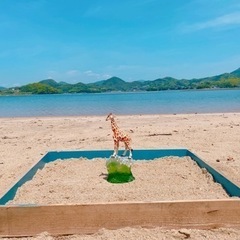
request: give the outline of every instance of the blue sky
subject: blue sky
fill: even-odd
[[[234,0],[94,0],[0,0],[0,86],[15,86],[50,78],[71,83],[81,82],[86,83],[106,79],[112,76],[117,76],[127,81],[140,80],[153,80],[160,77],[170,76],[180,79],[184,78],[189,79],[210,76],[232,71],[240,67],[240,0]]]

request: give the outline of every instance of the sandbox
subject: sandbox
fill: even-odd
[[[51,235],[93,233],[102,228],[114,229],[129,226],[135,226],[152,227],[159,226],[167,228],[177,227],[196,228],[240,227],[240,188],[207,164],[187,149],[154,149],[150,150],[134,150],[134,158],[139,160],[134,162],[132,168],[136,178],[133,182],[122,184],[112,184],[106,181],[106,170],[105,165],[106,157],[110,156],[111,152],[107,150],[91,151],[77,151],[49,152],[6,192],[0,199],[0,236],[31,236],[47,230]],[[156,175],[156,168],[162,168],[162,175]]]
[[[221,199],[229,197],[221,185],[213,181],[212,176],[204,169],[199,168],[196,163],[188,157],[167,157],[150,160],[134,160],[132,168],[135,178],[134,182],[122,184],[112,184],[106,181],[106,159],[100,158],[95,158],[91,160],[82,158],[78,159],[70,159],[66,161],[58,160],[46,164],[45,167],[37,172],[31,181],[26,182],[23,186],[19,188],[13,200],[6,204],[73,204],[136,201],[163,201],[209,199]],[[160,174],[156,169],[161,169]]]

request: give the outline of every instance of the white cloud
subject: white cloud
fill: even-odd
[[[58,72],[53,70],[49,70],[51,71],[47,71],[47,78],[49,79],[53,79],[58,76]]]
[[[79,71],[77,70],[70,70],[66,72],[66,75],[71,76],[75,76],[79,74]]]
[[[88,76],[99,76],[99,74],[95,73],[91,70],[88,70],[83,73],[86,74]]]
[[[112,77],[113,76],[108,74],[104,74],[102,75],[103,79],[108,79]]]
[[[92,82],[100,80],[104,80],[112,77],[113,76],[105,72],[101,73],[94,72],[93,70],[81,71],[76,69],[72,69],[70,70],[61,71],[51,70],[47,71],[44,78],[48,77],[47,78],[56,80],[57,81],[64,81],[70,83],[83,82],[85,83]]]
[[[224,15],[208,21],[196,23],[185,27],[184,28],[185,31],[194,31],[206,29],[211,28],[218,28],[230,26],[240,25],[240,11],[236,12]]]
[[[104,73],[98,73],[92,71],[92,70],[88,70],[84,72],[84,76],[85,74],[87,77],[91,77],[97,79],[97,80],[102,79],[104,80],[105,79],[112,77],[111,75]]]

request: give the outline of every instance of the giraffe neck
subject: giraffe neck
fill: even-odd
[[[111,121],[111,125],[113,133],[115,134],[118,129],[118,127],[114,118],[112,118]]]

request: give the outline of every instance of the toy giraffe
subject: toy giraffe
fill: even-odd
[[[119,147],[119,141],[124,142],[125,146],[125,150],[122,156],[125,156],[128,150],[129,152],[129,157],[127,158],[131,159],[132,157],[132,151],[133,151],[131,147],[131,138],[126,134],[122,133],[116,123],[115,118],[114,120],[114,115],[111,113],[107,116],[106,121],[110,120],[111,121],[111,125],[113,133],[114,145],[114,152],[112,156],[115,157],[117,156]]]

